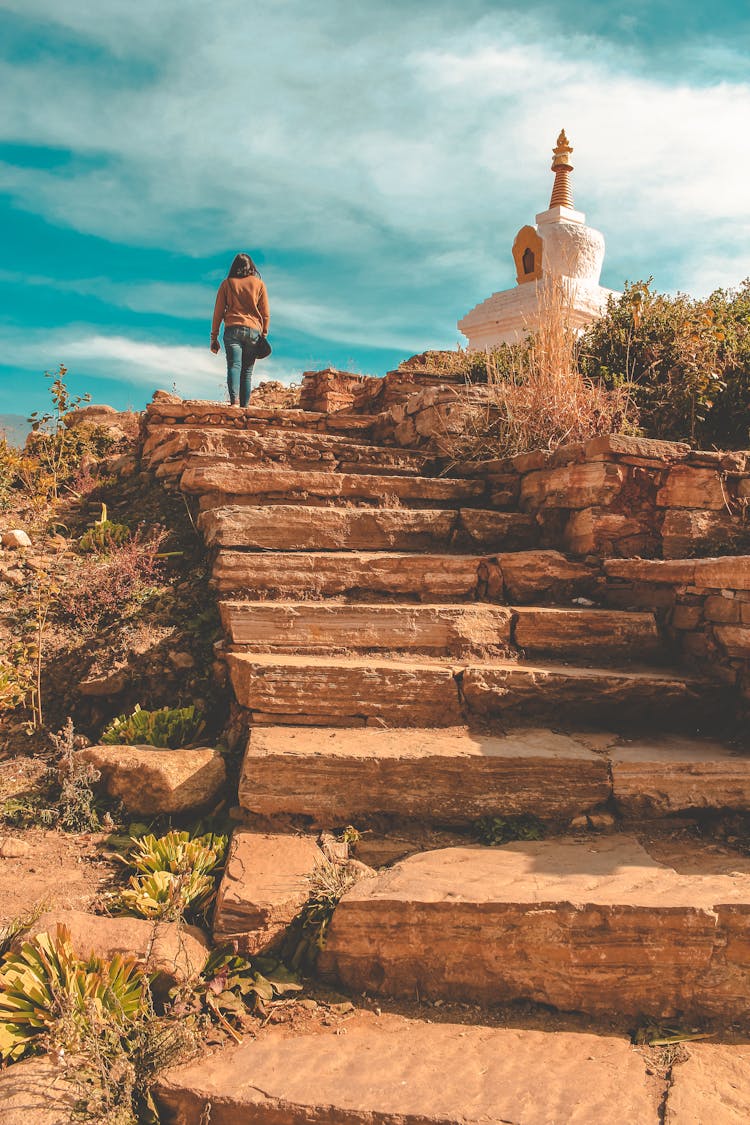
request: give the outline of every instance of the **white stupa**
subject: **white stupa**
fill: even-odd
[[[512,252],[517,274],[516,288],[497,292],[476,306],[458,322],[459,329],[468,339],[469,349],[486,349],[504,343],[515,343],[536,331],[551,289],[562,288],[567,316],[572,327],[579,331],[603,313],[610,295],[620,295],[599,285],[605,249],[604,236],[598,231],[585,225],[585,215],[574,209],[570,175],[573,169],[570,159],[572,149],[563,130],[553,151],[552,170],[555,176],[549,209],[536,215],[536,226],[527,225],[521,228],[513,243]]]

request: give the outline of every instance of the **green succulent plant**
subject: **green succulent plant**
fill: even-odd
[[[6,954],[0,969],[0,1059],[17,1060],[33,1051],[41,1034],[52,1032],[64,1024],[68,1047],[74,1048],[94,1023],[106,1018],[121,1026],[125,1037],[128,1024],[144,1015],[149,1007],[148,982],[133,957],[116,955],[109,961],[92,955],[85,959],[78,957],[73,949],[70,932],[64,925],[58,925],[55,934],[41,933],[32,941],[24,942],[19,952]]]
[[[136,872],[130,877],[129,886],[120,893],[120,905],[128,912],[151,919],[180,917],[187,911],[196,914],[207,909],[215,894],[216,882],[227,849],[227,837],[211,833],[197,837],[191,837],[189,832],[173,830],[161,837],[150,834],[134,840],[126,863]]]
[[[182,708],[172,708],[166,707],[153,711],[143,710],[137,705],[130,716],[120,715],[106,728],[101,737],[101,742],[110,745],[150,745],[154,747],[176,749],[188,746],[195,743],[205,729],[205,723],[201,714],[193,705]]]

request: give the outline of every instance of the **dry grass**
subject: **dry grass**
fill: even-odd
[[[571,326],[571,294],[560,284],[541,289],[541,314],[538,329],[525,343],[485,354],[486,386],[473,386],[470,401],[463,414],[460,432],[455,432],[455,413],[450,433],[443,434],[441,442],[443,449],[456,460],[488,460],[587,440],[599,434],[634,430],[636,422],[636,411],[626,387],[610,390],[581,376],[578,365],[578,338]]]

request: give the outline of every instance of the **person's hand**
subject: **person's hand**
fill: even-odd
[[[220,345],[218,340],[212,340],[210,344],[210,350],[213,354],[217,354],[220,350]]]

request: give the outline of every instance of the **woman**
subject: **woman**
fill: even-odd
[[[251,388],[251,378],[260,337],[267,336],[270,318],[267,291],[252,258],[247,253],[240,253],[234,258],[227,277],[221,284],[217,294],[212,324],[210,350],[216,355],[219,351],[219,331],[222,320],[224,321],[224,341],[227,363],[227,380],[231,405],[236,404],[238,389],[240,407],[248,406]]]

